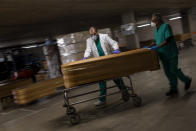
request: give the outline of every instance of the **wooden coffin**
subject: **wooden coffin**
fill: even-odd
[[[89,59],[85,60],[77,61],[62,65],[62,70],[64,78],[65,87],[68,88],[88,83],[95,82],[102,80],[105,80],[129,75],[134,73],[151,70],[156,70],[160,68],[158,57],[155,51],[152,51],[148,49],[138,49],[133,51],[123,52],[119,54],[116,54],[94,58]]]
[[[14,102],[17,104],[26,104],[39,99],[45,96],[48,96],[56,93],[56,88],[63,86],[64,86],[64,82],[62,77],[58,77],[60,78],[57,78],[49,80],[42,81],[37,83],[25,86],[23,87],[25,88],[21,88],[13,90],[12,93],[14,97]]]
[[[9,83],[3,86],[0,86],[0,98],[7,97],[7,96],[11,96],[12,94],[12,90],[23,87],[25,85],[32,84],[33,83],[31,79],[25,79],[23,80],[9,81]]]
[[[175,35],[175,39],[178,43],[180,41],[183,42],[184,41],[192,38],[192,34],[191,33],[187,33],[185,34]]]

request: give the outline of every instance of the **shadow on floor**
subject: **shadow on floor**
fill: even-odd
[[[182,95],[184,96],[177,95],[169,97],[164,101],[164,104],[169,106],[170,104],[174,104],[182,102],[182,101],[185,102],[189,101],[191,98],[196,92],[196,91],[192,90],[189,91],[184,93],[186,94]]]
[[[137,110],[137,113],[139,109],[141,109],[140,107],[136,107],[134,106],[131,98],[130,97],[130,101],[126,102],[121,101],[123,100],[118,100],[114,101],[106,106],[101,108],[101,107],[87,106],[90,108],[84,108],[78,111],[79,115],[80,113],[81,120],[80,124],[88,123],[88,122],[103,118],[105,118],[111,115],[113,115],[124,112],[132,110],[133,112]],[[49,126],[53,125],[51,126],[52,129],[58,128],[59,129],[63,127],[72,127],[75,125],[71,125],[65,111],[65,116],[60,117],[51,121],[50,122]],[[143,106],[142,104],[141,108]]]

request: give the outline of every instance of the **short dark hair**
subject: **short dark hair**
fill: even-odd
[[[163,23],[162,15],[161,14],[156,12],[157,13],[153,13],[152,16],[156,17],[157,20],[161,23]]]
[[[98,28],[95,26],[91,26],[90,29],[93,28],[94,28],[96,32],[98,32]]]

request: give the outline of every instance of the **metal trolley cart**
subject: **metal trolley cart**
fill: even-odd
[[[64,107],[67,108],[67,115],[71,124],[78,124],[80,121],[80,116],[77,112],[75,108],[73,106],[78,104],[86,102],[97,99],[97,98],[104,97],[102,96],[92,97],[92,98],[81,100],[73,103],[72,104],[69,100],[73,98],[75,98],[86,95],[94,93],[99,92],[99,89],[98,89],[91,91],[90,91],[83,93],[71,96],[69,96],[70,91],[72,91],[78,88],[85,87],[85,85],[83,86],[76,86],[78,87],[64,89]],[[126,78],[128,78],[130,85],[131,86],[126,86],[127,88],[130,92],[131,93],[127,96],[125,97],[131,97],[133,101],[133,104],[137,107],[141,106],[142,102],[142,100],[135,92],[133,86],[132,81],[130,76],[126,76]],[[117,92],[111,93],[105,96],[110,96],[121,92],[119,91]],[[116,87],[116,84],[115,86],[107,87],[106,88],[106,89],[110,89]],[[91,84],[87,84],[89,85],[96,84],[94,83],[89,83]]]

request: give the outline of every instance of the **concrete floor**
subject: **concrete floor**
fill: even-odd
[[[62,93],[58,95],[48,99],[44,99],[37,103],[33,104],[23,107],[17,107],[14,109],[8,109],[0,113],[0,131],[70,131],[104,131],[108,130],[117,131],[123,131],[127,130],[136,131],[196,131],[196,88],[194,88],[196,85],[195,79],[196,73],[196,57],[196,47],[184,50],[180,52],[180,66],[185,73],[193,77],[193,81],[191,89],[186,93],[184,92],[183,87],[183,83],[179,82],[180,95],[174,98],[169,98],[165,96],[165,93],[169,88],[168,82],[162,70],[155,71],[151,72],[145,72],[136,74],[132,76],[134,86],[137,93],[142,97],[143,101],[143,105],[138,108],[133,106],[132,101],[125,103],[120,100],[120,94],[107,98],[108,106],[105,108],[96,108],[93,106],[93,102],[86,103],[75,106],[80,114],[82,119],[80,124],[74,126],[70,125],[66,115],[66,110],[62,107],[63,101],[63,97]],[[92,89],[92,87],[87,87],[76,91],[72,93],[82,92],[84,90]],[[111,82],[108,82],[108,86],[112,84]]]

